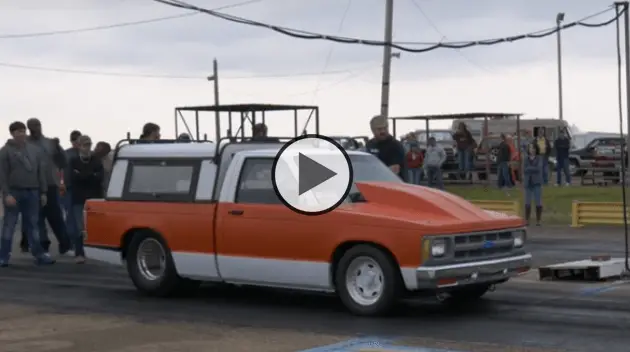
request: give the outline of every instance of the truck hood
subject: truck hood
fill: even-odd
[[[378,220],[392,227],[422,227],[434,234],[485,231],[510,227],[520,227],[526,225],[521,218],[501,213],[484,210],[460,197],[446,192],[426,187],[400,183],[370,182],[360,182],[356,184],[367,202],[354,204],[346,209],[350,212]]]

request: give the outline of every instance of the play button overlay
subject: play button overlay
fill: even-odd
[[[345,150],[336,142],[332,139],[321,135],[303,135],[290,141],[281,148],[274,161],[272,172],[272,184],[277,196],[285,206],[298,213],[305,215],[322,215],[335,209],[345,201],[353,184],[353,171],[350,159]]]
[[[299,185],[298,189],[299,191],[298,196],[300,196],[337,175],[337,173],[314,160],[299,151],[298,156],[299,179],[298,183]]]

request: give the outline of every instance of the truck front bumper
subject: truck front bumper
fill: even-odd
[[[496,259],[473,262],[434,266],[421,266],[416,269],[417,289],[436,289],[485,283],[501,282],[528,271],[531,267],[532,261],[532,257],[530,253],[511,257]]]

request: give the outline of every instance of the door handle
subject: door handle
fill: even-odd
[[[228,213],[231,215],[242,215],[244,214],[244,210],[230,210]]]

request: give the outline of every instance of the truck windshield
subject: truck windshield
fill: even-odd
[[[350,155],[350,159],[352,164],[354,180],[356,182],[368,182],[372,181],[387,182],[394,182],[401,183],[403,181],[378,159],[372,155]]]
[[[353,182],[383,182],[402,183],[404,182],[376,157],[370,154],[350,154],[349,156],[353,170]],[[356,184],[353,184],[348,196],[345,201],[348,203],[360,202],[364,200]],[[329,194],[325,192],[315,192],[314,195],[317,198],[337,197],[337,194]]]
[[[403,181],[378,159],[372,155],[350,155],[350,159],[352,164],[354,182],[382,182],[403,183]],[[364,202],[365,200],[361,194],[356,184],[353,184],[348,196],[345,201],[347,203],[351,203]]]

